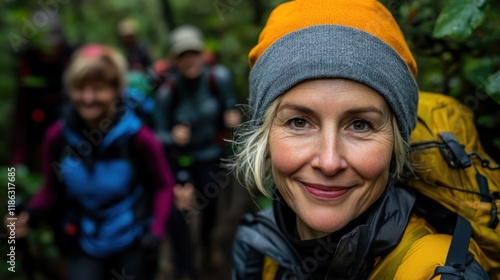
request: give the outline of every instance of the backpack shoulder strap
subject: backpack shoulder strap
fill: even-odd
[[[171,76],[172,75],[169,75],[164,78],[164,81],[166,85],[167,85],[171,93],[172,98],[172,102],[171,103],[173,108],[174,106],[174,105],[178,103],[178,88],[174,80]]]
[[[175,107],[177,107],[179,100],[178,86],[177,85],[174,78],[172,76],[173,70],[168,71],[163,77],[163,83],[167,86],[170,91],[171,99],[167,107],[169,108],[161,108],[166,111],[170,119],[172,120],[174,116],[173,112]]]
[[[217,83],[217,78],[215,72],[215,66],[211,65],[209,67],[208,82],[210,91],[213,96],[217,97],[218,100],[220,100],[219,91]]]
[[[464,275],[466,264],[469,244],[472,230],[469,222],[459,215],[457,215],[457,219],[451,243],[445,264],[445,266],[441,266],[437,267],[433,276],[431,279],[438,275],[442,275],[440,280],[459,280],[464,279]]]
[[[436,267],[434,274],[431,279],[440,275],[442,280],[459,280],[463,279],[467,260],[469,241],[471,234],[471,228],[470,223],[460,216],[457,216],[457,221],[444,266],[440,266]],[[418,228],[418,229],[405,232],[404,236],[397,247],[381,260],[379,261],[369,279],[393,279],[404,257],[415,242],[421,238],[432,233],[426,228]]]

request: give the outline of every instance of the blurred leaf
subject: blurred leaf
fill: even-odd
[[[214,39],[210,38],[207,38],[205,41],[205,48],[209,51],[213,53],[215,53],[219,52],[220,46],[219,40]]]
[[[444,77],[442,69],[438,59],[432,58],[420,58],[419,65],[419,73],[417,77],[418,84],[420,89],[427,91],[434,92],[438,92],[443,93],[443,81]]]
[[[451,78],[449,84],[449,90],[448,95],[449,95],[453,97],[458,98],[460,94],[463,87],[463,85],[462,87],[463,81],[457,76]]]
[[[16,166],[16,186],[18,189],[18,195],[24,199],[28,199],[36,193],[40,187],[43,181],[42,176],[38,174],[31,172],[25,165],[21,165]]]
[[[463,75],[467,81],[471,83],[477,87],[483,87],[486,77],[490,76],[493,72],[494,62],[489,58],[484,57],[478,58],[472,57],[467,55],[464,60],[464,65],[461,70]]]
[[[488,0],[450,0],[441,12],[437,20],[434,28],[433,35],[436,38],[450,37],[457,38],[464,38],[470,35],[475,28],[480,24],[484,17],[485,13],[485,9],[487,6]]]
[[[54,240],[53,234],[49,231],[42,231],[39,236],[40,241],[44,244],[49,244],[53,242]]]
[[[482,115],[477,118],[477,124],[488,128],[492,128],[495,126],[496,122],[496,118],[492,115]]]
[[[495,101],[500,104],[500,71],[497,72],[489,77],[485,86],[485,89],[491,98]]]
[[[496,147],[500,149],[500,138],[495,138],[493,141],[493,143]]]

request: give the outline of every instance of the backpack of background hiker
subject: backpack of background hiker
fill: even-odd
[[[150,80],[151,88],[156,93],[160,86],[167,85],[172,95],[172,101],[170,104],[170,108],[163,108],[169,112],[173,112],[173,108],[179,105],[179,97],[178,86],[173,76],[178,73],[172,58],[167,58],[156,61],[153,66],[155,80]],[[221,109],[224,109],[224,101],[219,89],[216,72],[217,60],[215,54],[209,51],[203,51],[201,55],[204,61],[204,65],[208,67],[208,71],[207,86],[212,96],[216,97]],[[226,145],[225,139],[230,138],[229,133],[224,126],[223,111],[221,111],[219,120],[218,121],[218,132],[216,138],[216,142],[222,145]]]
[[[417,125],[411,136],[411,161],[416,177],[410,179],[406,182],[417,193],[416,213],[424,217],[440,232],[454,234],[455,220],[453,216],[460,215],[472,225],[472,237],[479,245],[487,257],[487,263],[481,263],[492,279],[500,279],[500,232],[498,207],[500,207],[500,166],[489,156],[485,152],[481,146],[475,126],[472,112],[457,100],[451,97],[439,94],[421,92],[418,110],[418,120]]]

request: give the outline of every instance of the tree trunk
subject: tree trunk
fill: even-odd
[[[263,1],[261,0],[255,0],[251,2],[253,2],[254,14],[254,22],[256,25],[260,25],[262,22],[263,16],[265,9],[265,4],[261,2]]]
[[[166,25],[168,30],[171,30],[175,28],[175,22],[171,5],[169,1],[170,0],[160,0],[161,7],[162,11],[163,19]]]

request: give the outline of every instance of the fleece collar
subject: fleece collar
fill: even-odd
[[[140,130],[142,123],[138,116],[130,109],[126,108],[124,112],[118,115],[116,119],[111,120],[110,130],[106,132],[98,129],[88,129],[81,125],[78,125],[79,121],[72,118],[67,118],[63,121],[64,125],[63,134],[69,145],[76,148],[85,149],[84,145],[88,147],[88,143],[92,144],[92,147],[97,147],[97,152],[101,153],[105,152],[108,148],[114,144],[119,144],[123,143]]]

